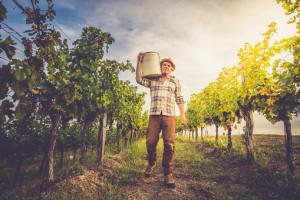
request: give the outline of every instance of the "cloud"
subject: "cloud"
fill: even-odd
[[[67,1],[69,0],[63,0],[65,1],[58,0],[60,1],[54,1],[55,7],[60,7],[65,8],[71,10],[76,10],[77,8],[77,4],[78,6],[79,1],[76,2],[75,0],[75,2],[72,0]]]
[[[245,42],[254,43],[261,40],[261,34],[267,30],[267,26],[270,22],[278,20],[284,25],[286,20],[282,23],[282,17],[284,17],[284,10],[272,0],[260,1],[238,0],[224,1],[219,0],[211,1],[173,1],[169,0],[161,1],[142,1],[132,0],[122,1],[105,1],[93,4],[92,13],[90,10],[83,12],[83,15],[89,23],[101,27],[102,30],[110,32],[116,39],[116,43],[112,45],[110,57],[115,57],[121,60],[130,59],[135,65],[136,57],[139,51],[158,51],[162,57],[172,57],[178,67],[175,72],[187,85],[194,84],[200,80],[199,89],[203,88],[209,82],[213,81],[218,75],[223,67],[231,67],[239,62],[236,55]],[[284,28],[279,27],[279,32],[286,29],[286,25]]]
[[[98,1],[94,0],[78,1],[65,0],[68,4],[72,4],[84,20],[86,25],[92,25],[112,34],[116,41],[110,48],[110,53],[105,57],[121,61],[130,60],[135,67],[138,52],[143,51],[155,51],[159,52],[161,57],[171,57],[175,62],[177,67],[174,75],[180,80],[183,87],[185,100],[189,100],[190,95],[194,93],[198,93],[209,83],[215,80],[223,67],[231,67],[238,64],[237,52],[246,43],[253,45],[262,40],[261,34],[267,31],[269,24],[274,21],[278,23],[278,34],[273,37],[273,41],[278,40],[282,38],[291,36],[295,34],[295,25],[288,25],[286,23],[290,17],[285,16],[285,11],[277,4],[275,0],[212,0],[208,1],[200,0],[154,0],[150,1],[132,0],[116,0],[112,1],[106,0]],[[130,80],[133,84],[137,85],[134,80],[135,74],[127,73],[123,73],[120,78]],[[263,123],[268,124],[265,120],[258,120],[257,126],[263,127]],[[148,90],[140,86],[139,91],[143,92]],[[150,97],[146,96],[148,106]],[[70,9],[74,9],[71,5]],[[272,127],[268,125],[265,127]]]

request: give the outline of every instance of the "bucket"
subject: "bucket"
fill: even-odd
[[[160,63],[160,58],[158,53],[156,52],[146,52],[143,58],[142,63],[142,77],[151,78],[155,78],[160,77],[162,76],[161,72]]]

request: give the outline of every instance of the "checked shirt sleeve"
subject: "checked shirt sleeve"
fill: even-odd
[[[181,93],[181,86],[179,80],[176,80],[176,84],[175,97],[176,99],[175,100],[177,104],[183,104],[185,103],[183,97]]]
[[[136,82],[141,85],[146,87],[150,88],[151,82],[149,79],[140,77],[138,78],[136,78]]]

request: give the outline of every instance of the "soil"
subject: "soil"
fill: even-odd
[[[274,194],[265,194],[254,189],[250,186],[255,186],[255,182],[252,177],[257,173],[257,168],[246,161],[246,155],[241,155],[241,157],[228,161],[218,159],[228,152],[226,148],[222,148],[218,147],[214,148],[210,148],[204,144],[188,142],[200,149],[201,154],[203,154],[207,162],[214,163],[219,179],[218,181],[210,178],[197,178],[192,176],[184,175],[181,168],[177,166],[174,171],[173,176],[176,183],[176,188],[172,189],[165,186],[163,181],[164,177],[160,170],[154,170],[153,174],[148,178],[144,177],[136,179],[136,184],[125,189],[128,195],[127,198],[133,200],[137,199],[140,200],[167,200],[184,199],[188,200],[211,199],[223,199],[229,196],[233,199],[287,199],[279,195],[277,191],[274,191]],[[298,174],[300,166],[296,164]],[[227,193],[223,197],[222,193]],[[230,195],[227,194],[229,190]]]
[[[228,160],[222,159],[229,153],[227,149],[223,147],[218,147],[212,148],[203,143],[188,141],[185,142],[196,147],[203,156],[207,163],[214,168],[214,176],[210,175],[202,177],[195,177],[184,172],[184,166],[175,166],[173,174],[176,184],[176,188],[169,188],[164,185],[164,178],[161,167],[157,166],[152,175],[147,178],[143,176],[137,176],[130,181],[133,183],[122,187],[124,192],[123,199],[138,200],[176,200],[221,199],[247,199],[288,199],[286,191],[283,195],[277,190],[265,193],[263,188],[264,184],[256,185],[258,181],[253,179],[258,173],[262,173],[255,164],[249,164],[246,160],[246,155],[242,153],[232,159]],[[88,191],[92,192],[97,191],[105,186],[107,182],[106,176],[115,174],[120,168],[123,156],[119,154],[114,156],[106,157],[103,162],[103,166],[95,166],[85,170],[82,175],[61,182],[58,186],[69,185],[74,185],[69,188],[76,188],[78,186],[84,191]],[[300,145],[297,140],[295,147],[297,154],[295,162],[296,164],[296,175],[300,177],[299,155],[297,151]],[[267,137],[262,140],[257,140],[257,146],[261,145],[271,146],[268,142]],[[282,147],[282,140],[278,140],[278,144],[274,140],[270,140],[274,148]],[[286,169],[279,169],[278,173],[283,174]],[[143,174],[144,169],[140,169],[140,174]],[[142,157],[145,161],[146,168],[146,158]],[[264,141],[260,144],[258,141]],[[300,137],[296,137],[298,141]],[[75,193],[77,191],[70,191]]]
[[[199,182],[195,180],[191,177],[184,177],[177,173],[174,173],[174,178],[176,181],[176,188],[169,188],[165,186],[163,180],[164,178],[162,174],[156,174],[154,173],[151,177],[147,178],[141,178],[137,183],[131,190],[128,196],[128,199],[151,200],[156,199],[170,200],[179,199],[206,199],[205,195],[209,197],[213,195],[209,191],[205,191],[203,194],[197,193],[190,189],[191,185],[202,186]]]

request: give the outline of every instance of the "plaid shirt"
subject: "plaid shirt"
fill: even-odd
[[[168,77],[164,83],[163,85],[162,82],[162,78],[150,79],[140,77],[136,79],[137,83],[146,87],[150,88],[151,106],[150,111],[150,115],[159,115],[174,116],[176,115],[175,110],[175,102],[178,104],[184,104],[183,96],[181,94],[181,86],[178,79],[174,78],[175,77],[168,76]]]

